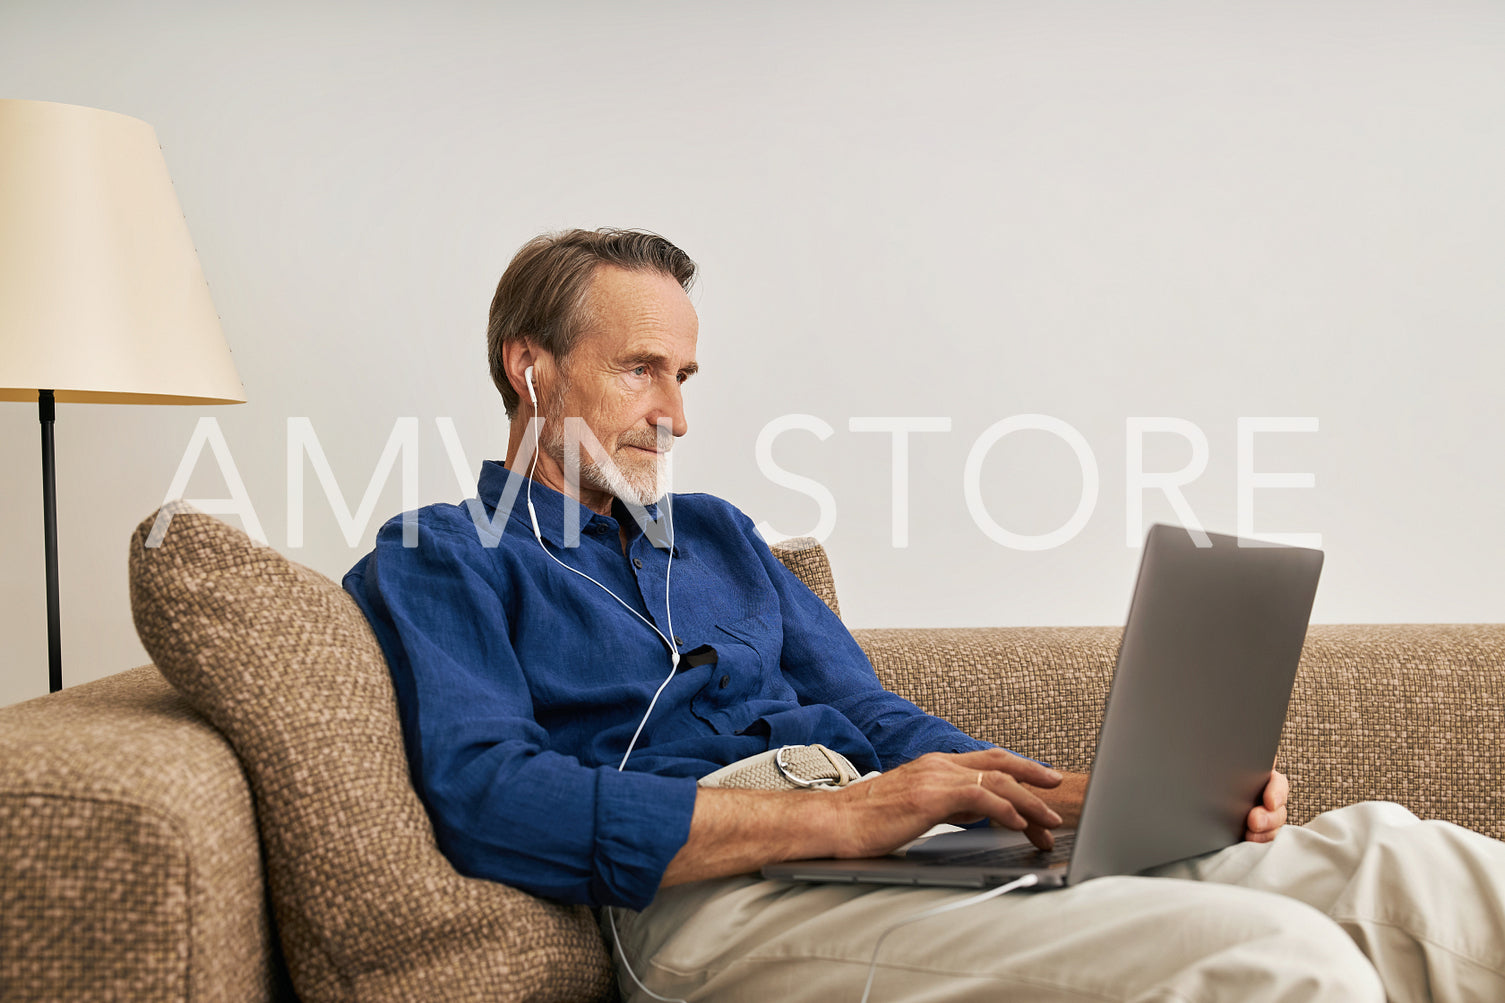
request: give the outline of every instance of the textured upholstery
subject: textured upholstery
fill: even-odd
[[[0,724],[0,998],[7,1000],[259,1001],[275,997],[277,971],[257,831],[244,775],[226,740],[183,701],[151,666],[4,709]]]
[[[130,545],[131,598],[139,635],[164,675],[229,739],[245,768],[255,798],[281,943],[296,989],[305,1001],[589,999],[609,995],[613,980],[598,929],[589,909],[550,904],[504,885],[459,876],[437,849],[428,819],[411,785],[390,680],[382,653],[357,605],[338,585],[205,514],[178,510],[160,548],[144,547],[153,520],[142,522]]]
[[[927,629],[883,629],[854,631],[884,685],[976,737],[995,742],[1068,770],[1084,771],[1090,766],[1120,633],[1119,629],[1092,627],[1070,628],[1023,628]]]
[[[771,550],[785,566],[797,576],[840,618],[841,614],[832,572],[827,555],[822,546],[813,537],[797,537],[784,540],[772,545]]]
[[[1319,625],[1310,628],[1282,740],[1282,756],[1291,778],[1298,823],[1328,809],[1363,800],[1391,800],[1407,806],[1421,817],[1445,819],[1500,839],[1505,834],[1505,624],[1471,625]]]
[[[1292,781],[1291,821],[1303,823],[1321,812],[1361,800],[1392,799],[1423,817],[1449,820],[1500,839],[1505,834],[1505,624],[1486,625],[1315,625],[1309,628],[1277,761]],[[971,733],[1067,769],[1085,771],[1090,767],[1121,631],[1110,627],[855,630],[884,684]]]

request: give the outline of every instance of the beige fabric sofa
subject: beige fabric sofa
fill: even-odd
[[[236,748],[152,666],[147,666],[0,710],[0,996],[7,1000],[277,1000],[297,998],[278,941],[289,947],[289,922],[278,923],[283,898],[269,893],[263,780],[254,783]],[[1292,777],[1295,822],[1355,800],[1385,798],[1500,838],[1505,832],[1505,625],[1368,625],[1311,627],[1284,738],[1280,764]],[[1073,770],[1089,767],[1119,633],[1116,627],[882,629],[854,631],[886,685],[972,733]],[[603,998],[612,992],[603,949],[576,944],[568,950],[528,954],[486,998]],[[828,603],[838,608],[830,568],[820,547],[798,540],[776,551]],[[346,976],[316,979],[294,967],[304,999],[375,998]],[[388,989],[386,998],[422,998],[408,989]]]

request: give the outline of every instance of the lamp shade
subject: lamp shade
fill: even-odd
[[[0,100],[0,400],[38,400],[38,390],[53,389],[56,401],[147,404],[243,403],[245,397],[156,137],[150,125],[122,114],[51,102]]]

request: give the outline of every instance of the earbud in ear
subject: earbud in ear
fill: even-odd
[[[533,378],[534,367],[531,365],[525,368],[524,376],[531,402],[536,410],[538,403]]]

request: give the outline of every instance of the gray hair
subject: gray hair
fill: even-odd
[[[595,270],[604,264],[635,271],[657,271],[672,277],[686,290],[693,284],[697,265],[685,252],[661,236],[645,231],[604,228],[593,231],[576,229],[537,236],[521,247],[500,279],[490,307],[487,335],[490,375],[501,394],[508,417],[514,416],[521,400],[505,374],[503,348],[510,342],[527,339],[563,363],[589,321],[585,302]]]

